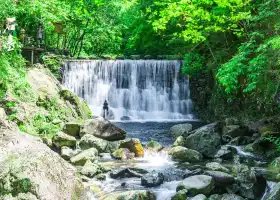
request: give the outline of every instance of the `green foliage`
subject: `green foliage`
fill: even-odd
[[[0,52],[0,98],[5,96],[4,95],[8,92],[7,91],[13,95],[21,100],[29,100],[31,99],[33,94],[30,90],[30,86],[28,84],[26,80],[26,69],[24,68],[25,62],[24,64],[24,59],[16,52],[9,52],[11,53],[1,54]]]
[[[184,60],[184,65],[182,69],[182,72],[188,75],[193,76],[200,72],[202,70],[204,63],[204,59],[200,54],[196,53],[189,53],[185,55]]]
[[[277,149],[277,151],[279,151],[280,153],[280,137],[272,136],[271,137],[267,137],[264,139],[276,145]]]
[[[61,80],[61,76],[60,71],[61,64],[63,60],[63,58],[59,56],[54,55],[50,54],[52,55],[44,55],[43,54],[42,59],[44,63],[44,64],[58,80]]]
[[[171,26],[175,26],[179,31],[174,32],[174,36],[183,38],[183,39],[192,43],[197,43],[206,40],[209,35],[214,32],[219,32],[232,31],[240,37],[243,33],[243,28],[238,26],[241,20],[245,20],[250,16],[250,12],[246,8],[250,1],[248,0],[244,1],[236,0],[227,1],[213,0],[203,0],[205,1],[197,0],[181,0],[177,1],[158,1],[154,4],[160,8],[158,12],[152,12],[153,26],[156,31],[165,31]]]

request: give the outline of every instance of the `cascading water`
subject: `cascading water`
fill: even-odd
[[[180,69],[182,65],[182,61],[145,60],[119,60],[113,61],[95,60],[89,61],[69,61],[65,63],[63,79],[64,86],[77,94],[88,102],[94,115],[101,115],[104,101],[108,101],[110,110],[109,114],[109,118],[117,121],[125,119],[136,120],[177,120],[192,119],[192,103],[190,98],[189,81],[187,77],[180,74]]]

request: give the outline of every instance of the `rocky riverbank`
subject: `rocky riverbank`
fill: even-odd
[[[141,200],[168,199],[176,200],[195,199],[227,200],[234,199],[258,199],[267,200],[278,199],[280,194],[279,179],[279,158],[272,162],[273,157],[267,150],[274,151],[274,147],[271,143],[267,146],[262,146],[265,141],[260,131],[267,127],[267,123],[263,124],[259,123],[260,127],[239,125],[233,119],[211,124],[192,130],[190,124],[178,125],[171,128],[169,134],[177,137],[176,141],[170,146],[164,147],[154,140],[143,146],[140,140],[135,138],[126,138],[126,132],[107,121],[98,117],[78,123],[74,122],[65,123],[63,129],[54,136],[48,143],[49,148],[39,139],[19,132],[15,124],[8,121],[2,108],[1,113],[1,165],[3,170],[0,175],[1,199],[9,199],[102,199],[107,200],[120,199],[131,200],[137,199]],[[267,154],[262,154],[258,151],[251,152],[250,146],[254,146],[258,150],[266,147]]]

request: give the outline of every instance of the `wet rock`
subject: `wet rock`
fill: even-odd
[[[280,173],[280,157],[278,157],[274,159],[269,165],[269,169],[275,172]]]
[[[244,200],[244,198],[235,194],[223,194],[221,198],[221,200]]]
[[[201,194],[197,195],[194,197],[190,199],[192,200],[207,200],[207,197],[205,195]]]
[[[175,125],[170,128],[169,133],[173,138],[176,138],[180,136],[184,136],[184,137],[188,136],[192,129],[192,125],[190,124],[177,124],[179,125]]]
[[[280,183],[277,183],[271,190],[269,193],[263,200],[279,200],[280,198]]]
[[[54,145],[58,148],[61,148],[63,146],[71,147],[75,147],[76,145],[76,138],[72,136],[66,134],[62,132],[60,132],[56,133],[56,134],[52,140]]]
[[[153,173],[149,173],[142,176],[141,181],[141,185],[147,187],[156,187],[160,185],[164,182],[164,175],[161,173],[151,172]]]
[[[192,196],[199,194],[209,195],[214,187],[214,180],[211,176],[203,175],[194,175],[196,176],[192,176],[185,179],[179,184],[176,190],[178,191],[182,189],[187,189],[189,194]]]
[[[108,142],[106,149],[106,152],[111,153],[112,153],[118,149],[119,149],[119,147],[122,141],[112,141]]]
[[[203,170],[199,168],[200,169],[196,169],[191,171],[188,170],[184,173],[183,178],[187,178],[191,176],[197,175],[201,175],[203,172]]]
[[[235,165],[232,170],[236,177],[235,180],[235,184],[231,185],[233,186],[228,186],[227,189],[230,193],[237,193],[241,195],[243,197],[250,199],[257,199],[261,198],[265,191],[266,187],[266,181],[264,177],[262,176],[257,176],[254,171],[249,168],[248,166],[244,165]]]
[[[106,150],[108,143],[108,141],[104,140],[89,134],[85,134],[81,139],[79,143],[79,147],[84,150],[91,148],[93,148],[97,149],[99,153],[104,153]]]
[[[173,147],[178,146],[184,146],[185,140],[186,139],[182,136],[179,136],[173,144],[172,146],[175,146]]]
[[[211,195],[208,199],[209,200],[221,200],[222,196],[221,198],[221,195],[217,194],[215,194]]]
[[[146,148],[150,150],[157,151],[161,151],[164,147],[160,145],[157,141],[151,140],[151,141],[147,143]]]
[[[69,122],[65,124],[63,128],[63,132],[64,132],[69,135],[76,137],[78,137],[80,133],[80,130],[81,124],[74,122]]]
[[[114,171],[110,173],[110,177],[114,179],[130,178],[134,177],[139,178],[143,177],[141,176],[143,175],[139,173],[130,169],[126,168],[127,169],[123,169],[116,171]]]
[[[116,141],[120,140],[125,139],[126,135],[126,132],[123,130],[114,125],[109,121],[104,119],[105,118],[98,117],[98,118],[87,120],[83,126],[81,128],[80,135],[81,137],[87,134],[93,135],[99,138],[110,141]]]
[[[236,152],[236,149],[233,148],[229,146],[222,146],[215,155],[214,158],[220,158],[224,160],[229,160],[233,159],[234,156]]]
[[[179,162],[198,162],[202,160],[202,154],[194,150],[179,146],[175,147],[174,147],[169,150],[168,153],[172,158],[173,159]]]
[[[224,127],[223,128],[223,135],[226,135],[231,137],[232,138],[243,136],[252,136],[253,134],[253,132],[247,127],[249,126],[237,125],[229,125]]]
[[[136,172],[140,174],[146,174],[149,172],[147,170],[139,168],[131,167],[129,168],[127,169],[129,169]]]
[[[144,155],[144,150],[142,145],[139,139],[133,138],[131,139],[127,139],[121,142],[119,147],[122,148],[126,148],[130,150],[130,152],[136,153],[135,154],[135,156],[138,157],[143,157]]]
[[[270,143],[271,142],[261,139],[263,138],[259,138],[257,139],[252,143],[245,146],[244,150],[247,152],[258,154],[263,154],[267,151],[271,149],[270,147],[269,149]]]
[[[156,200],[156,195],[150,191],[144,190],[130,190],[132,191],[120,192],[116,192],[108,195],[102,200]]]
[[[214,171],[219,171],[228,173],[230,171],[225,167],[220,164],[221,163],[214,162],[210,162],[212,163],[207,163],[206,166],[207,169]]]
[[[123,116],[119,119],[122,121],[130,121],[131,120],[129,116]]]
[[[246,145],[250,143],[251,142],[251,138],[247,136],[241,136],[237,137],[231,140],[228,144],[229,145],[233,145],[237,146]]]
[[[101,174],[96,175],[96,177],[95,178],[100,181],[102,181],[106,180],[106,175],[101,173]]]
[[[78,165],[83,166],[88,160],[92,161],[92,162],[96,160],[98,155],[98,151],[94,148],[90,148],[90,149],[85,150],[78,154],[74,156],[70,159],[70,162],[74,165]]]
[[[76,154],[80,153],[81,150],[75,151],[68,147],[63,146],[61,149],[60,155],[62,155],[60,156],[66,160],[70,160],[70,158],[74,156]]]
[[[135,154],[130,152],[129,149],[125,148],[121,148],[117,150],[112,153],[112,157],[114,157],[116,159],[122,160],[126,160],[134,158]]]
[[[183,189],[179,191],[170,199],[173,200],[186,200],[187,199],[187,195],[188,191],[185,189]]]
[[[207,157],[213,158],[217,152],[220,148],[221,144],[221,137],[218,131],[219,131],[219,125],[216,123],[212,124],[210,124],[193,131],[185,140],[184,146],[191,149],[195,150]]]
[[[209,200],[244,200],[244,198],[235,194],[225,194],[221,195],[215,194],[213,196],[212,194],[209,198]]]
[[[218,171],[205,171],[204,174],[209,176],[213,177],[213,178],[215,181],[215,185],[221,187],[223,187],[234,183],[234,177],[231,175],[227,173]]]
[[[97,165],[93,163],[92,163],[89,159],[83,167],[81,171],[81,174],[86,176],[90,178],[93,178],[98,172],[98,167],[99,169],[98,165]]]

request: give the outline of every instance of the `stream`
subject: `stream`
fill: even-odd
[[[144,146],[148,142],[151,140],[156,140],[167,149],[158,152],[154,152],[146,150],[143,158],[135,158],[131,160],[122,161],[113,159],[109,154],[98,160],[105,165],[110,167],[114,170],[118,170],[127,168],[142,169],[151,172],[160,172],[164,174],[165,179],[163,184],[157,187],[147,188],[141,186],[141,178],[134,178],[112,179],[107,173],[105,181],[99,181],[93,180],[88,182],[87,185],[94,191],[94,195],[91,191],[87,194],[91,200],[97,200],[102,199],[112,192],[132,190],[152,190],[156,195],[158,200],[170,200],[176,193],[176,188],[183,178],[184,174],[189,171],[189,170],[180,166],[169,157],[167,151],[168,147],[170,147],[175,140],[168,134],[168,130],[174,125],[182,123],[184,122],[180,121],[175,122],[115,122],[113,123],[127,132],[127,138],[139,138]],[[258,163],[259,161],[257,156],[243,151],[242,147],[234,146],[232,147],[237,149],[237,154],[241,157],[250,159],[256,161],[252,166],[255,164],[259,166],[265,165],[267,163]],[[204,125],[198,121],[189,121],[186,123],[191,123],[194,129]],[[264,197],[276,183],[268,181],[266,191]],[[204,167],[207,160],[206,160],[198,164]],[[226,164],[232,165],[232,162]],[[212,160],[207,162],[213,162]]]

